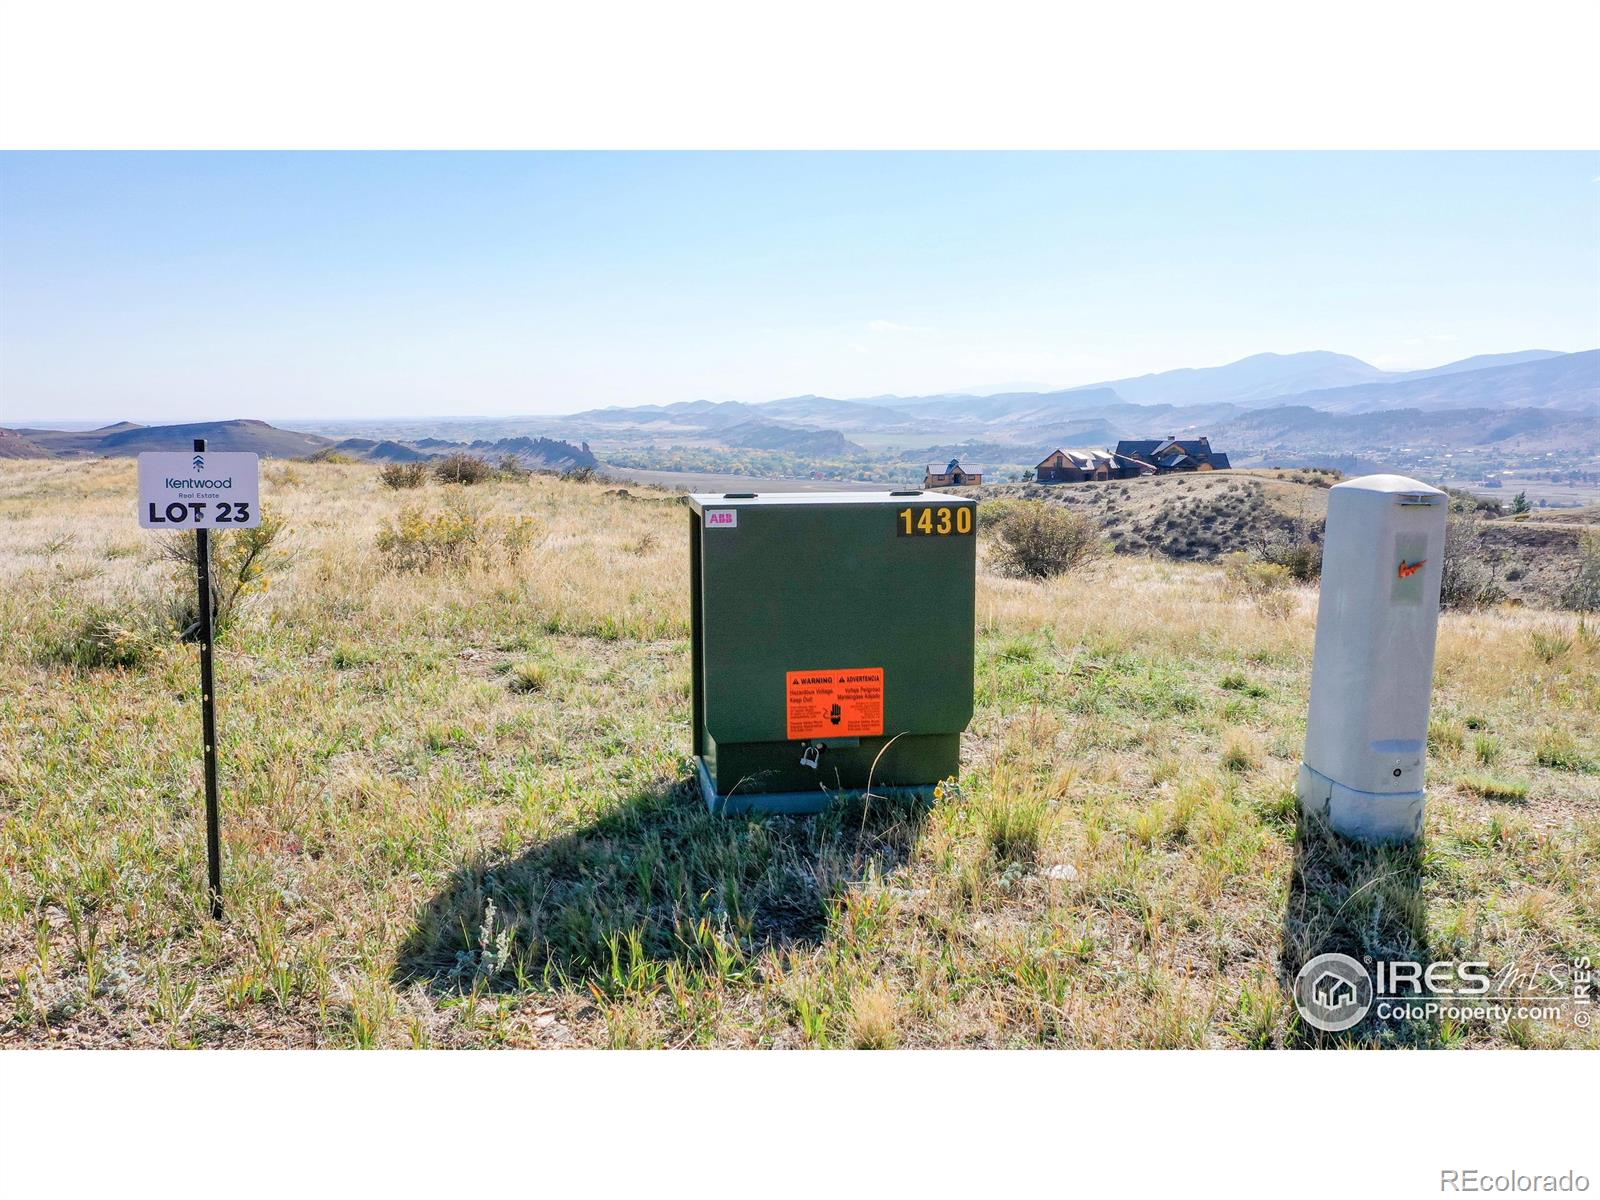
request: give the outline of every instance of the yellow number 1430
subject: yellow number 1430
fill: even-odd
[[[972,534],[974,526],[973,507],[926,506],[918,508],[906,508],[898,511],[897,536],[931,535],[935,536]]]

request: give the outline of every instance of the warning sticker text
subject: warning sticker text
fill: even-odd
[[[881,667],[852,669],[787,672],[787,728],[789,739],[882,736],[884,729],[883,703],[884,671]]]

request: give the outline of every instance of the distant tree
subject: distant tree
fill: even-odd
[[[1511,511],[1513,515],[1518,515],[1530,512],[1532,507],[1525,491],[1519,491],[1513,501]]]
[[[1031,468],[1023,471],[1021,475],[1022,482],[1032,482],[1034,479],[1034,472]]]

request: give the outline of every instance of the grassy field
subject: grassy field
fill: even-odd
[[[206,917],[194,650],[161,633],[156,613],[184,589],[133,516],[133,463],[0,463],[0,1044],[11,1046],[754,1046],[965,1047],[1600,1046],[1571,1021],[1464,1024],[1370,1020],[1345,1035],[1319,1035],[1298,1024],[1287,983],[1312,952],[1475,959],[1526,970],[1600,954],[1600,636],[1573,615],[1512,606],[1442,619],[1425,842],[1413,849],[1357,850],[1299,822],[1291,787],[1301,746],[1316,597],[1307,587],[1269,610],[1233,588],[1217,566],[1120,555],[1083,577],[1038,584],[979,574],[977,702],[961,779],[928,808],[890,800],[807,819],[711,820],[689,788],[686,515],[673,498],[545,477],[392,492],[370,466],[268,465],[263,501],[286,524],[265,582],[218,647],[228,917]],[[455,529],[463,557],[432,569],[402,569],[379,543],[410,506],[409,528]]]

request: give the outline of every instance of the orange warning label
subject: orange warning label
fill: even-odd
[[[884,730],[883,704],[884,672],[882,668],[853,669],[787,672],[787,728],[789,739],[881,736]]]

